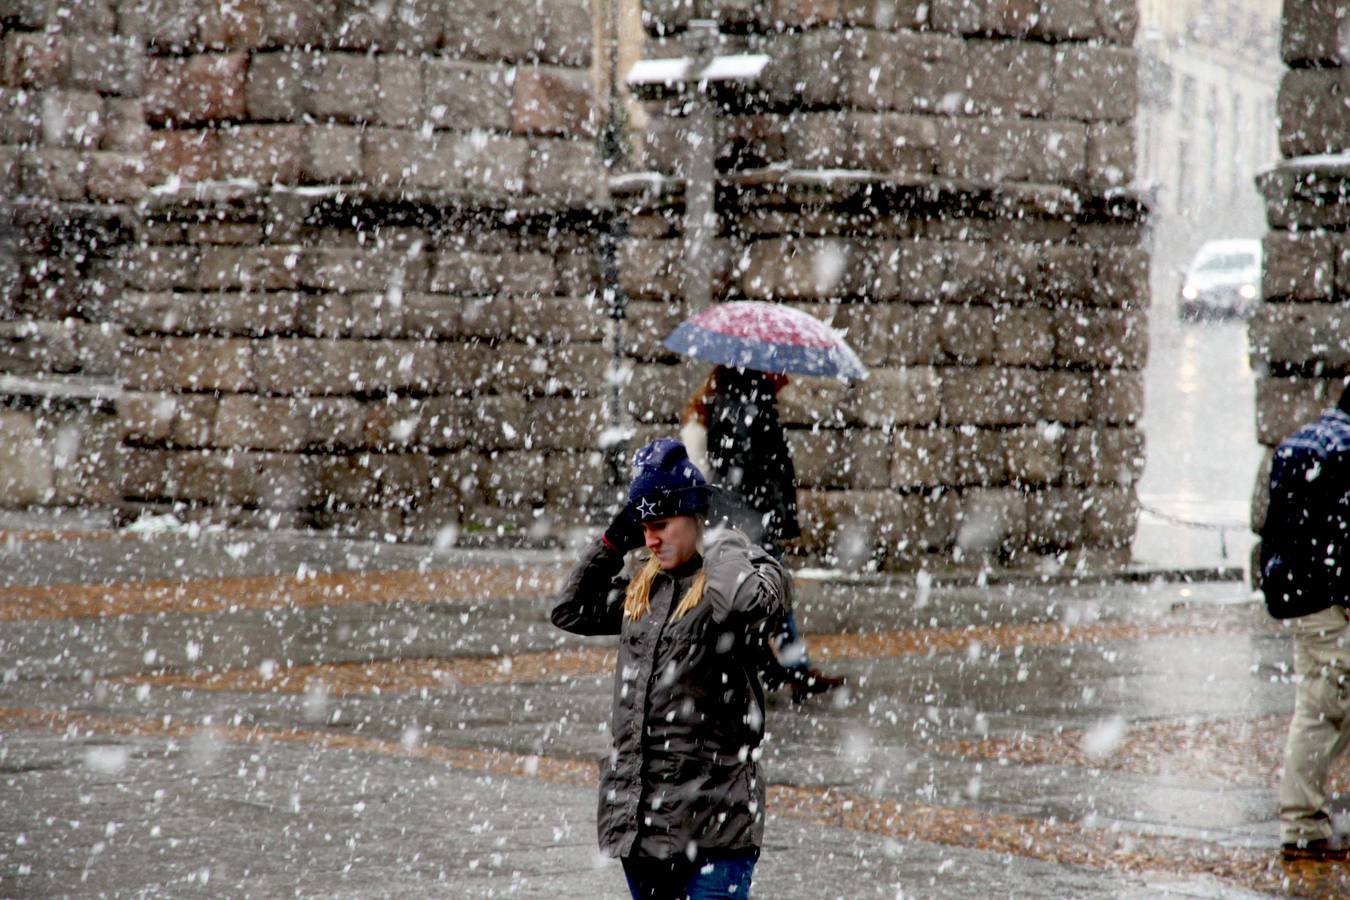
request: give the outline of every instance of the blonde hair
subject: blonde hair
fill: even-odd
[[[628,585],[624,601],[624,615],[635,622],[650,611],[650,590],[656,575],[661,569],[659,558],[654,555],[649,558]],[[670,621],[676,621],[699,604],[703,596],[706,583],[706,570],[700,569],[689,589],[671,615]]]

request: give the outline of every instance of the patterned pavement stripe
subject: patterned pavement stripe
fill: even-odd
[[[592,677],[612,673],[616,657],[615,651],[600,649],[517,654],[512,656],[449,659],[443,658],[420,658],[353,663],[327,663],[282,667],[156,673],[121,676],[107,680],[117,683],[232,692],[303,693],[310,684],[322,683],[332,695],[380,695],[459,686],[474,687],[496,684],[526,683]]]
[[[301,693],[311,681],[323,683],[336,695],[403,693],[459,685],[521,684],[599,676],[613,672],[615,651],[590,648],[510,655],[496,658],[419,658],[350,663],[324,663],[283,668],[169,672],[121,676],[114,682],[220,691]],[[924,628],[869,634],[810,635],[811,654],[818,659],[836,661],[887,658],[926,653],[966,653],[977,643],[984,648],[993,649],[1151,639],[1163,636],[1208,635],[1246,629],[1202,623],[1100,623],[1070,626],[1055,623],[942,628]]]
[[[1177,776],[1229,785],[1265,788],[1277,785],[1290,718],[1289,714],[1281,714],[1194,722],[1166,721],[1129,723],[1117,744],[1091,753],[1094,737],[1081,729],[945,742],[935,745],[934,752],[945,755],[1029,765],[1063,766],[1150,776]],[[1350,791],[1350,756],[1342,756],[1329,773],[1329,787],[1336,792]]]
[[[145,537],[136,534],[103,529],[77,530],[69,530],[34,528],[0,528],[0,544],[15,545],[25,543],[75,542],[93,540],[101,541],[116,540],[139,540]]]
[[[188,580],[148,580],[129,583],[22,586],[0,588],[0,621],[10,621],[186,613],[201,614],[237,610],[370,603],[454,601],[480,598],[511,599],[537,599],[553,595],[562,570],[553,566],[478,566],[423,572],[401,570],[366,573],[334,573],[305,576],[249,576]]]
[[[1000,650],[1025,646],[1055,646],[1144,640],[1168,637],[1189,637],[1250,632],[1252,626],[1246,623],[1189,619],[1175,619],[1161,622],[1111,621],[1084,624],[1050,623],[1019,623],[941,628],[921,628],[868,634],[808,635],[812,657],[819,659],[853,659],[871,657],[887,657],[930,652],[970,652],[977,647]]]
[[[884,800],[829,789],[770,785],[769,807],[775,815],[823,826],[843,828],[892,838],[982,851],[1104,871],[1142,875],[1209,876],[1254,890],[1309,896],[1345,896],[1350,893],[1350,868],[1334,865],[1279,863],[1272,852],[1062,822]],[[341,750],[429,760],[478,774],[537,778],[550,782],[590,787],[597,781],[595,764],[576,760],[522,755],[503,751],[423,745],[415,746],[372,738],[301,730],[269,730],[230,726],[199,726],[163,719],[104,716],[24,708],[2,708],[0,723],[6,730],[18,728],[64,731],[75,739],[101,735],[175,739],[204,733],[229,742],[259,744],[273,741],[305,744],[320,749]]]

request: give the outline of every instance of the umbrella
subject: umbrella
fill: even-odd
[[[663,342],[666,347],[682,354],[717,364],[769,372],[854,378],[866,378],[867,370],[855,353],[844,342],[840,333],[814,317],[787,306],[761,301],[735,301],[715,305],[700,312],[678,326]]]

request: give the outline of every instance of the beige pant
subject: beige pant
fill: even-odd
[[[1344,608],[1334,606],[1324,611],[1286,621],[1293,637],[1297,680],[1295,709],[1286,744],[1283,776],[1279,792],[1282,843],[1292,843],[1330,837],[1332,833],[1325,786],[1328,769],[1350,740],[1350,628]]]

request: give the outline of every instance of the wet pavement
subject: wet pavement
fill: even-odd
[[[1255,374],[1250,365],[1246,323],[1240,320],[1179,322],[1172,302],[1156,302],[1149,323],[1149,357],[1145,373],[1145,405],[1140,427],[1145,436],[1146,464],[1137,488],[1142,509],[1133,549],[1136,558],[1152,566],[1193,567],[1204,565],[1245,566],[1255,539],[1249,530],[1251,497],[1264,449],[1257,443],[1255,423]]]
[[[610,641],[565,636],[547,623],[548,597],[568,558],[558,553],[449,550],[246,533],[159,534],[12,528],[0,535],[0,780],[0,896],[377,896],[623,898],[621,873],[594,850],[595,760],[605,749],[612,656]],[[1126,582],[1098,572],[1044,583],[1030,578],[948,581],[800,576],[800,612],[818,665],[849,675],[850,689],[797,706],[771,697],[763,767],[771,786],[767,838],[753,893],[758,898],[1040,896],[1320,896],[1350,893],[1349,867],[1279,864],[1273,794],[1291,699],[1287,641],[1240,581],[1190,583],[1138,577]],[[1350,769],[1340,768],[1335,784],[1350,789]]]

